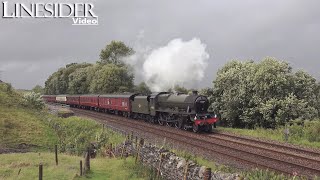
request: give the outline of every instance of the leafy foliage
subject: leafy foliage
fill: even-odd
[[[88,67],[80,68],[76,69],[74,72],[69,75],[69,80],[68,91],[66,91],[70,94],[84,94],[89,93],[89,91],[90,83],[93,77],[93,71],[94,73],[97,68],[96,66],[86,66]]]
[[[132,91],[133,85],[133,75],[128,72],[126,67],[123,67],[117,66],[113,64],[108,64],[103,66],[98,70],[96,71],[94,77],[95,77],[92,81],[90,85],[90,92],[93,93],[104,93],[123,92],[128,92]]]
[[[112,64],[122,66],[124,65],[120,58],[122,58],[126,56],[132,55],[134,52],[135,51],[131,48],[125,45],[123,42],[119,41],[111,41],[111,43],[106,46],[105,49],[102,49],[100,55],[100,60],[101,61],[97,62],[103,65],[108,64]]]
[[[317,102],[315,90],[317,86],[315,78],[302,71],[292,73],[292,69],[287,62],[277,60],[273,58],[267,58],[258,63],[251,61],[231,61],[218,71],[216,80],[214,82],[213,94],[211,98],[213,109],[220,114],[222,122],[227,126],[238,127],[246,127],[253,128],[254,126],[271,127],[273,128],[279,125],[283,125],[290,120],[298,118],[305,119],[310,119],[318,116],[318,111],[316,107]]]
[[[80,64],[76,63],[67,64],[65,68],[61,68],[50,76],[49,77],[45,83],[45,93],[48,94],[64,94],[68,93],[69,81],[69,75],[76,71],[77,69],[86,67],[91,66],[91,64],[83,63]]]
[[[37,85],[31,90],[36,93],[43,94],[44,92],[44,88],[42,86],[38,85]]]
[[[45,105],[42,99],[41,100],[41,95],[40,93],[30,92],[28,93],[26,93],[23,97],[24,101],[24,105],[29,108],[38,109],[43,109]]]
[[[138,85],[134,86],[134,92],[136,93],[140,93],[146,95],[151,94],[151,90],[150,89],[146,84],[145,82],[142,82]]]
[[[124,57],[130,55],[134,53],[133,49],[127,46],[121,41],[113,41],[105,47],[106,48],[101,51],[100,56],[100,60],[95,65],[86,63],[73,63],[69,64],[55,72],[49,77],[45,83],[45,94],[75,94],[98,93],[103,93],[126,92],[133,90],[133,75],[127,66],[126,67],[120,59]]]

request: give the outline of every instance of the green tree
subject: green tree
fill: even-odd
[[[188,92],[189,92],[187,88],[177,85],[174,86],[174,91],[177,92],[181,93],[188,94]]]
[[[111,43],[107,45],[103,50],[102,48],[100,55],[100,59],[99,63],[104,65],[105,64],[111,64],[120,65],[120,66],[124,65],[120,58],[131,55],[135,52],[134,51],[131,47],[126,46],[123,42],[119,41],[111,41]]]
[[[45,93],[48,94],[64,94],[68,93],[69,79],[69,75],[73,73],[75,71],[80,68],[84,68],[90,66],[91,66],[91,64],[85,63],[77,64],[79,63],[73,63],[66,65],[66,67],[65,68],[61,68],[50,76],[45,83]]]
[[[316,101],[316,105],[315,106],[318,112],[318,116],[320,116],[320,83],[317,83],[316,87],[315,87]]]
[[[212,106],[215,112],[219,112],[222,122],[229,126],[240,127],[247,127],[251,128],[255,126],[270,127],[275,127],[278,125],[282,125],[290,120],[298,118],[306,119],[307,118],[312,118],[317,116],[317,112],[315,108],[316,100],[315,90],[316,82],[314,78],[304,72],[300,71],[292,74],[292,69],[287,62],[277,60],[273,58],[266,58],[259,63],[255,63],[252,61],[231,61],[218,71],[214,84],[212,100]]]
[[[38,85],[37,85],[31,90],[36,93],[43,94],[44,92],[44,88],[42,86]]]
[[[209,99],[213,94],[213,88],[208,87],[206,88],[200,89],[199,94],[205,96],[207,96]]]
[[[69,76],[68,94],[85,94],[89,93],[89,89],[92,76],[88,75],[91,73],[89,72],[94,72],[96,68],[96,66],[90,66],[86,67],[77,69],[72,73]]]
[[[140,93],[144,95],[147,95],[152,93],[150,89],[146,84],[145,82],[141,82],[140,84],[135,86],[134,88],[134,92],[136,93]]]
[[[128,92],[132,91],[133,87],[133,75],[129,73],[126,67],[122,67],[112,64],[108,64],[106,65],[105,65],[95,72],[95,74],[90,85],[90,92],[93,93],[105,93],[124,92]]]

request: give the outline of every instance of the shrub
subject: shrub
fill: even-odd
[[[26,93],[23,97],[24,103],[23,103],[26,107],[38,109],[43,109],[45,105],[44,104],[44,103],[41,98],[41,94],[40,93],[30,92],[28,93]]]
[[[304,130],[306,138],[311,142],[320,142],[320,121],[318,118],[317,120],[311,121],[306,121],[304,126],[305,126],[305,132]]]

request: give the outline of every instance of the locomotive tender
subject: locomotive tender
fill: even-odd
[[[191,95],[186,94],[163,92],[159,92],[148,95],[141,95],[136,93],[126,94],[83,95],[43,95],[42,98],[47,102],[52,102],[63,103],[77,108],[88,109],[103,112],[119,115],[129,118],[136,119],[141,119],[147,122],[156,123],[162,125],[173,126],[177,128],[186,130],[191,129],[195,132],[203,131],[210,132],[212,131],[212,125],[216,128],[217,117],[211,115],[207,112],[209,105],[207,97],[200,95],[195,90]]]

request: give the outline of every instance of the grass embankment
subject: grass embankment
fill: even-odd
[[[287,142],[293,144],[302,146],[307,147],[316,148],[320,148],[320,120],[315,120],[311,121],[307,121],[302,125],[298,125],[299,122],[295,122],[292,126],[288,126],[289,132],[288,140]],[[273,140],[281,142],[286,142],[284,133],[284,127],[280,127],[276,129],[266,129],[262,128],[248,129],[228,128],[222,127],[218,127],[217,131],[222,131],[229,132],[237,134],[265,139]]]
[[[0,147],[17,148],[21,148],[22,145],[27,147],[31,147],[39,149],[47,149],[48,147],[52,147],[58,142],[58,138],[56,134],[52,128],[51,128],[45,123],[43,121],[36,112],[29,110],[17,107],[8,107],[0,106]]]
[[[95,179],[144,179],[148,177],[148,173],[142,169],[136,166],[133,158],[121,159],[111,159],[101,158],[91,159],[91,172],[82,177],[79,177],[79,162],[82,157],[59,154],[59,164],[60,165],[56,166],[54,157],[53,153],[26,153],[22,154],[4,154],[0,155],[0,179],[21,179],[25,180],[30,179],[38,179],[38,167],[39,163],[43,163],[43,179],[57,179],[61,180],[66,179],[66,180],[73,179],[88,179],[86,178]]]
[[[93,142],[100,147],[110,143],[117,144],[124,141],[125,137],[109,129],[103,129],[101,125],[92,120],[77,117],[61,118],[50,114],[45,110],[31,108],[23,98],[22,94],[17,92],[8,84],[0,83],[0,149],[7,148],[19,149],[23,148],[28,151],[34,151],[28,153],[0,154],[0,179],[37,179],[38,175],[38,166],[40,162],[44,164],[44,179],[83,179],[87,178],[94,179],[131,179],[148,178],[150,174],[148,170],[134,164],[134,160],[128,157],[126,161],[119,159],[110,159],[99,157],[91,160],[91,172],[83,177],[78,177],[79,171],[79,161],[83,158],[75,155],[82,155],[86,148]],[[55,166],[54,154],[49,152],[53,150],[55,143],[59,148],[59,166]]]
[[[103,129],[101,124],[97,123],[93,120],[77,117],[61,118],[57,118],[53,116],[49,116],[48,119],[49,125],[54,129],[57,134],[59,138],[59,147],[62,152],[67,152],[73,154],[81,155],[86,149],[90,143],[95,143],[98,147],[98,148],[102,147],[107,144],[119,144],[125,140],[125,136],[124,136],[109,129]]]
[[[57,143],[58,139],[54,130],[47,125],[43,120],[39,112],[33,109],[27,108],[24,100],[21,94],[16,92],[9,84],[0,83],[0,147],[13,148],[20,148],[22,147],[27,148],[29,147],[39,149],[45,149],[48,147],[53,146],[53,144]]]

